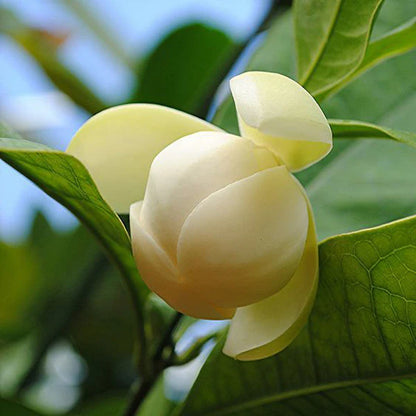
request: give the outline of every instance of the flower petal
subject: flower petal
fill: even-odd
[[[188,215],[200,202],[214,192],[230,184],[264,169],[276,166],[276,161],[272,153],[266,149],[255,146],[250,140],[222,132],[200,132],[182,138],[171,144],[156,156],[152,164],[140,219],[144,227],[164,249],[174,262],[176,262],[176,253],[179,233]]]
[[[133,202],[143,199],[144,193],[151,164],[154,158],[161,150],[174,141],[182,137],[198,131],[220,131],[217,127],[198,118],[176,110],[161,106],[149,104],[130,104],[111,108],[97,114],[88,120],[77,132],[68,146],[67,152],[75,156],[83,162],[92,176],[105,200],[119,213],[128,213],[129,207]]]
[[[130,211],[132,243],[133,253],[139,270],[143,279],[148,286],[153,291],[166,301],[171,307],[187,315],[202,319],[227,319],[233,316],[234,310],[214,307],[203,299],[197,291],[182,281],[175,266],[166,254],[142,226],[139,220],[142,206],[142,201],[132,205]]]
[[[332,133],[325,116],[319,106],[310,94],[296,82],[280,74],[263,72],[246,72],[231,79],[230,84],[237,110],[241,135],[250,139],[256,143],[266,147],[277,155],[291,171],[298,171],[307,167],[323,158],[332,149]]]
[[[200,203],[186,219],[178,241],[178,268],[184,280],[195,284],[213,304],[225,307],[235,307],[250,304],[265,298],[278,291],[286,284],[298,267],[304,248],[308,225],[308,213],[304,197],[293,177],[283,165],[264,170],[230,185],[212,194]]]
[[[240,360],[258,360],[276,354],[288,346],[299,333],[306,323],[313,305],[318,283],[318,248],[314,221],[312,211],[308,200],[309,220],[309,226],[307,240],[301,262],[295,274],[286,286],[276,294],[258,303],[237,309],[235,315],[232,320],[223,352],[227,355]]]

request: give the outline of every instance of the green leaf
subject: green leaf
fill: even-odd
[[[232,360],[221,353],[221,344],[216,348],[203,368],[186,402],[182,415],[186,416],[259,415],[349,415],[372,416],[376,414],[389,415],[414,416],[416,401],[416,217],[412,217],[375,228],[332,238],[320,244],[320,283],[316,300],[308,325],[286,350],[266,360],[245,363]]]
[[[117,265],[124,277],[137,308],[147,295],[148,290],[140,278],[131,252],[130,239],[120,219],[102,198],[88,172],[82,164],[75,158],[67,154],[27,140],[12,138],[0,138],[0,158],[31,180],[49,195],[68,209],[80,219],[100,242]]]
[[[334,138],[374,138],[389,139],[415,147],[416,147],[416,133],[400,131],[366,122],[350,120],[341,120],[331,119],[329,121]]]
[[[344,87],[353,80],[372,68],[386,60],[405,53],[408,52],[416,47],[416,18],[414,18],[369,44],[364,58],[360,65],[350,74],[332,88],[317,97],[320,101],[335,93],[337,91]]]
[[[0,414],[6,416],[40,416],[40,414],[31,410],[27,408],[22,405],[15,402],[0,398]]]
[[[298,75],[298,80],[311,94],[316,95],[322,93],[335,85],[357,68],[363,60],[376,14],[383,0],[338,0],[334,1],[312,0],[296,0],[294,4],[295,20],[295,33],[297,53]]]
[[[140,74],[138,88],[133,101],[154,103],[169,106],[190,113],[196,114],[201,110],[216,84],[216,79],[221,77],[234,49],[234,45],[231,39],[219,30],[200,24],[191,24],[180,28],[167,35],[149,56]]]

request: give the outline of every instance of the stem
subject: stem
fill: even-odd
[[[156,364],[163,360],[163,352],[166,346],[168,346],[172,341],[172,334],[174,330],[178,324],[183,315],[181,313],[177,312],[176,313],[169,326],[166,330],[153,357],[153,362]]]
[[[148,380],[143,379],[139,384],[137,389],[133,394],[131,400],[122,416],[135,416],[140,406],[153,386],[153,385],[159,374],[157,374],[156,377],[152,377],[152,379]]]

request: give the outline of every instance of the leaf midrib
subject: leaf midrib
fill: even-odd
[[[328,44],[328,40],[333,32],[335,25],[339,15],[342,4],[344,0],[340,0],[338,7],[335,13],[328,31],[326,36],[322,39],[322,43],[319,48],[318,52],[315,59],[311,63],[308,70],[302,79],[299,79],[299,82],[304,86],[310,78],[313,73],[316,69],[317,65],[321,59],[324,52]]]
[[[321,393],[342,388],[361,386],[376,383],[381,383],[391,381],[396,381],[406,379],[411,379],[416,377],[416,371],[408,374],[393,376],[388,376],[359,379],[346,380],[332,383],[322,384],[274,394],[247,401],[233,405],[216,409],[206,413],[201,413],[197,416],[222,416],[232,414],[236,412],[242,411],[268,404],[294,398],[308,395]]]

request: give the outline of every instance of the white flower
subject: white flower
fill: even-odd
[[[146,104],[134,104],[112,108],[92,117],[77,133],[67,150],[86,165],[105,199],[119,212],[130,212],[133,253],[142,277],[149,287],[177,310],[197,318],[214,319],[233,318],[223,352],[233,357],[244,360],[264,358],[285,348],[297,335],[307,320],[316,292],[318,273],[317,245],[313,216],[306,193],[290,172],[300,170],[316,162],[328,153],[332,146],[332,136],[326,118],[313,98],[297,83],[282,75],[262,72],[248,72],[231,79],[231,87],[237,110],[241,137],[226,133],[211,124],[181,112],[164,107]]]

